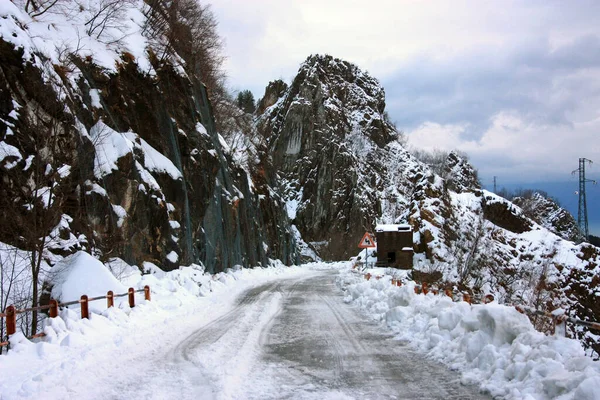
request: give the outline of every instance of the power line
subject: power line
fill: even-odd
[[[587,214],[586,191],[586,182],[591,182],[594,184],[598,183],[594,180],[586,179],[585,174],[585,168],[586,162],[592,164],[591,160],[584,158],[579,158],[579,168],[573,171],[572,174],[579,173],[579,188],[578,195],[579,193],[578,216],[578,224],[580,232],[583,236],[586,241],[587,241],[589,237],[588,220]]]

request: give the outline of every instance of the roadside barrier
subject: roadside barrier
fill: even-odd
[[[425,294],[431,293],[435,295],[443,294],[453,299],[453,301],[455,296],[452,289],[447,288],[443,290],[433,286],[430,286],[427,282],[423,282],[420,284],[416,284],[413,291],[417,294]],[[462,295],[461,300],[466,302],[473,305],[473,299],[471,295],[467,292],[463,292]],[[364,279],[368,281],[372,278],[379,280],[385,276],[383,275],[377,275],[373,276],[370,272],[363,275]],[[489,294],[483,297],[481,302],[485,304],[492,302],[494,299],[493,295]],[[390,280],[391,285],[401,287],[403,284],[400,279],[393,278]]]
[[[532,314],[545,317],[551,319],[554,327],[553,332],[559,327],[564,327],[565,322],[569,322],[578,325],[584,326],[590,329],[600,331],[600,323],[596,322],[586,321],[571,317],[565,314],[554,314],[550,312],[538,310],[527,306],[513,305],[516,310],[524,314]],[[417,294],[422,294],[426,295],[430,292],[435,295],[442,293],[448,297],[455,301],[455,295],[452,289],[447,288],[442,292],[436,288],[430,286],[425,281],[420,284],[416,284],[413,291]],[[462,292],[459,300],[472,304],[477,304],[469,293]],[[487,304],[494,301],[494,296],[490,294],[486,294],[479,302],[481,304]],[[391,285],[396,286],[402,286],[401,279],[391,278]],[[369,272],[363,276],[368,281],[373,277]],[[382,275],[375,276],[376,280],[382,279]]]
[[[556,314],[549,312],[535,309],[531,307],[516,305],[514,305],[516,310],[523,314],[531,314],[546,317],[552,320],[553,325],[554,329],[568,322],[578,325],[584,326],[590,329],[600,331],[600,323],[590,321],[586,321],[571,317],[566,314]]]
[[[0,313],[0,318],[5,318],[7,337],[16,333],[16,318],[18,314],[35,311],[49,310],[49,317],[54,318],[58,316],[59,307],[66,307],[77,304],[81,304],[81,319],[89,319],[89,302],[103,299],[107,299],[107,308],[114,307],[114,299],[127,296],[130,308],[135,308],[135,293],[144,293],[144,297],[146,301],[151,301],[151,295],[150,288],[147,284],[143,289],[137,290],[133,288],[129,288],[127,293],[119,294],[114,295],[113,291],[108,291],[106,296],[99,296],[90,298],[86,295],[82,295],[80,300],[71,301],[63,303],[58,303],[55,299],[51,299],[48,305],[41,306],[18,310],[12,304],[6,308],[4,313]],[[27,339],[41,338],[47,335],[42,332],[31,336]],[[0,342],[0,347],[9,346],[9,340]]]

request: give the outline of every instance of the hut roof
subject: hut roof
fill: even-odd
[[[378,232],[397,232],[408,231],[412,231],[412,227],[410,225],[406,224],[381,224],[376,226],[375,231]]]

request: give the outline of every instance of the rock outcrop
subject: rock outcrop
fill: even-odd
[[[386,183],[382,177],[386,175],[387,166],[380,155],[389,151],[384,147],[397,138],[397,131],[384,118],[385,100],[384,91],[376,80],[349,63],[329,56],[316,55],[307,58],[289,88],[275,82],[270,84],[258,108],[266,108],[259,120],[259,131],[267,140],[273,167],[282,174],[288,202],[294,202],[294,209],[291,215],[303,238],[317,247],[321,255],[330,259],[346,258],[354,253],[356,237],[373,227],[380,212],[381,204],[377,193],[385,191]]]
[[[149,260],[167,269],[200,262],[210,271],[219,271],[237,265],[250,266],[265,265],[271,257],[289,264],[298,261],[295,239],[280,199],[272,187],[277,186],[272,177],[249,172],[233,160],[226,143],[216,131],[206,87],[192,75],[182,73],[172,65],[150,57],[151,71],[143,71],[132,55],[124,52],[112,70],[100,67],[92,57],[82,58],[73,55],[69,71],[39,54],[32,55],[0,38],[0,106],[2,154],[0,158],[2,211],[0,215],[0,226],[11,227],[0,231],[0,240],[28,249],[36,239],[57,232],[53,253],[65,255],[80,249],[94,252],[102,258],[119,257],[135,265]]]
[[[463,192],[470,191],[481,188],[477,172],[471,164],[470,164],[455,151],[451,151],[446,159],[442,172],[442,176],[445,178],[448,189],[458,193]]]
[[[526,216],[547,229],[553,232],[564,239],[577,242],[581,241],[581,236],[579,232],[579,228],[575,219],[568,211],[563,208],[554,200],[538,192],[533,192],[527,195],[513,198],[512,202],[520,207]]]

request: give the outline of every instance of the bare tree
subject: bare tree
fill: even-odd
[[[4,310],[11,304],[21,303],[23,299],[22,293],[24,287],[31,283],[28,278],[26,264],[27,260],[22,251],[20,251],[15,247],[0,243],[0,312]],[[0,318],[0,340],[4,338],[6,334],[5,329],[5,323],[4,318]],[[28,293],[24,299],[29,299]],[[0,348],[0,355],[2,352],[2,348]]]
[[[89,16],[85,24],[87,35],[108,43],[114,43],[122,40],[125,35],[125,31],[127,27],[125,18],[127,14],[127,9],[134,5],[134,0],[98,0],[100,1],[88,2],[90,6],[88,10]],[[82,4],[81,7],[85,9]]]
[[[40,275],[45,264],[44,259],[49,239],[48,235],[60,221],[61,213],[58,189],[59,183],[62,177],[60,167],[56,157],[64,131],[63,122],[55,115],[50,114],[35,102],[31,101],[29,106],[28,125],[35,133],[33,138],[34,156],[31,162],[31,174],[27,185],[21,188],[21,198],[24,209],[21,214],[23,225],[25,229],[21,232],[25,247],[30,253],[30,267],[32,283],[31,294],[31,302],[32,308],[38,306],[40,294]],[[31,321],[31,332],[37,333],[38,313],[34,310]]]
[[[223,43],[217,31],[217,22],[209,5],[202,6],[195,0],[168,1],[164,0],[146,0],[149,6],[146,11],[147,23],[144,29],[145,34],[149,39],[152,46],[157,53],[160,61],[168,60],[176,62],[179,56],[185,63],[184,67],[187,71],[200,79],[213,93],[224,89],[224,80],[225,76],[222,66],[224,59],[222,52]]]
[[[48,265],[44,260],[48,257],[49,245],[49,236],[61,219],[61,200],[63,196],[60,184],[66,174],[58,155],[60,151],[70,148],[65,125],[70,117],[64,111],[61,104],[56,101],[56,93],[47,87],[39,89],[39,99],[44,105],[33,99],[29,99],[20,111],[21,115],[21,123],[18,135],[19,145],[23,154],[31,154],[27,159],[20,161],[19,167],[13,167],[3,175],[2,195],[0,195],[0,216],[3,221],[11,221],[10,226],[3,226],[1,234],[2,239],[25,251],[28,258],[28,272],[27,276],[31,286],[19,287],[20,293],[15,297],[15,286],[10,286],[11,295],[13,299],[23,300],[19,306],[24,307],[30,306],[35,307],[39,304],[40,292],[40,280],[43,270]],[[21,317],[29,320],[30,332],[36,333],[38,325],[38,313],[34,311],[30,316],[26,315]],[[10,257],[7,265],[3,265],[3,270],[10,271]],[[16,276],[9,274],[2,277],[10,280]],[[16,267],[16,258],[12,258],[12,268]]]
[[[472,225],[471,229],[467,231],[459,238],[453,242],[450,250],[452,255],[453,261],[456,267],[459,283],[466,286],[470,286],[474,284],[481,286],[480,280],[476,279],[479,275],[476,270],[482,266],[480,265],[485,257],[485,251],[483,251],[484,243],[486,235],[486,221],[482,213],[479,213]]]
[[[31,17],[35,18],[40,16],[48,12],[57,10],[62,11],[62,6],[67,5],[73,2],[73,0],[26,0],[24,6],[25,10]]]
[[[226,76],[223,66],[225,58],[222,51],[223,47],[223,42],[217,31],[218,23],[209,5],[202,5],[196,0],[181,0],[177,1],[159,0],[146,0],[148,6],[145,11],[147,22],[143,31],[156,55],[156,62],[161,63],[168,61],[175,64],[180,63],[188,74],[202,81],[208,89],[214,112],[218,132],[223,132],[223,124],[227,116],[229,104],[233,100],[228,97],[226,86]]]

